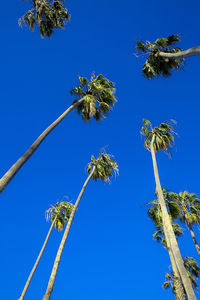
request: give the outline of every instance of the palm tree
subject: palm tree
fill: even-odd
[[[183,68],[185,60],[184,59],[189,56],[200,55],[200,46],[198,46],[182,51],[180,47],[176,47],[176,43],[180,41],[180,36],[176,34],[163,38],[158,38],[153,42],[147,41],[145,42],[141,41],[137,42],[136,50],[137,50],[136,56],[144,55],[148,55],[147,59],[143,66],[143,74],[147,79],[151,79],[157,76],[157,77],[161,76],[168,77],[171,75],[171,70],[175,69],[179,70]]]
[[[95,77],[93,73],[90,80],[90,81],[83,77],[79,77],[80,84],[70,91],[72,95],[76,96],[76,98],[70,107],[48,127],[42,133],[29,148],[13,165],[3,176],[0,180],[0,193],[3,191],[16,174],[21,168],[28,160],[33,154],[44,140],[71,111],[76,108],[78,113],[82,115],[83,120],[88,121],[93,117],[99,122],[109,111],[114,105],[116,101],[114,94],[114,83],[106,78],[101,74]]]
[[[49,218],[51,221],[51,226],[49,230],[43,245],[35,263],[31,272],[28,278],[20,297],[19,300],[23,300],[28,288],[33,276],[41,258],[48,241],[53,228],[54,227],[59,231],[61,231],[64,227],[65,223],[69,220],[70,215],[73,209],[73,204],[70,203],[66,201],[61,201],[63,202],[58,202],[54,205],[56,206],[51,206],[46,212],[47,221]]]
[[[162,150],[164,150],[170,153],[170,148],[173,144],[174,140],[173,134],[174,132],[172,126],[166,123],[161,123],[158,127],[152,128],[152,124],[149,120],[143,119],[143,126],[141,132],[144,136],[145,143],[145,148],[151,152],[152,159],[153,163],[154,174],[156,183],[156,190],[158,194],[158,200],[161,208],[165,233],[167,239],[169,243],[169,247],[171,247],[175,262],[188,298],[188,300],[192,300],[196,299],[191,283],[188,278],[184,266],[183,261],[178,245],[172,226],[164,198],[160,182],[157,165],[155,152]]]
[[[179,272],[177,268],[176,262],[175,262],[171,247],[165,231],[165,227],[164,227],[161,209],[157,198],[156,200],[152,201],[149,203],[152,207],[148,210],[148,214],[154,223],[156,228],[156,232],[153,234],[153,238],[158,242],[161,242],[164,248],[166,248],[169,254],[170,259],[173,272],[173,279],[174,291],[176,296],[176,300],[186,300],[186,295],[184,290]],[[167,206],[169,210],[169,215],[172,223],[174,221],[173,220],[177,218],[177,215],[179,211],[179,206],[175,203],[167,202],[166,196],[165,199]],[[182,229],[178,224],[173,223],[172,225],[174,232],[177,237],[182,235],[183,234]],[[164,195],[166,195],[166,191],[164,188],[163,191]],[[156,195],[157,197],[157,192]]]
[[[198,288],[195,277],[198,279],[199,277],[200,272],[200,268],[197,262],[194,258],[190,257],[185,257],[184,260],[184,267],[185,265],[187,275],[191,282],[191,283],[195,290],[196,289]],[[173,292],[175,295],[176,296],[175,282],[175,278],[173,270],[171,270],[170,273],[166,273],[165,276],[165,281],[163,285],[163,286],[165,289],[169,289],[171,287]],[[177,296],[176,299],[178,299]],[[183,298],[186,299],[186,298],[187,297]]]
[[[197,195],[193,193],[189,193],[186,191],[182,192],[178,193],[180,194],[172,193],[174,192],[169,193],[168,197],[173,200],[176,201],[179,206],[180,210],[179,217],[180,221],[181,221],[186,224],[191,234],[194,244],[199,255],[200,255],[200,248],[197,242],[194,231],[193,230],[193,226],[196,224],[200,224],[200,201],[197,197]]]
[[[70,20],[70,15],[68,12],[67,8],[62,4],[65,0],[31,0],[32,6],[32,8],[23,16],[19,19],[19,24],[21,27],[22,23],[29,26],[30,30],[32,30],[33,31],[36,24],[39,26],[41,37],[44,38],[45,36],[50,37],[54,31],[55,28],[59,28],[64,29],[64,24],[68,21]]]
[[[54,264],[45,294],[43,300],[49,300],[51,297],[56,276],[60,262],[62,253],[74,218],[75,213],[78,207],[80,201],[87,185],[91,178],[95,181],[99,179],[104,181],[105,182],[109,182],[110,178],[113,174],[114,171],[114,173],[118,173],[118,167],[117,163],[113,160],[109,154],[107,154],[101,153],[95,160],[94,156],[91,157],[91,161],[88,165],[87,173],[89,174],[80,192],[73,209],[69,220],[67,225],[61,242],[55,259]]]

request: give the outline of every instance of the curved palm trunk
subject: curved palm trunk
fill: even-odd
[[[45,130],[43,132],[35,141],[30,147],[16,162],[3,176],[0,180],[0,193],[3,191],[16,174],[21,168],[28,160],[33,154],[44,140],[57,126],[68,114],[70,112],[81,102],[84,100],[80,98],[80,100],[73,104]]]
[[[173,280],[176,300],[186,300],[186,296],[182,283],[180,275],[174,258],[171,247],[168,237],[166,233],[166,229],[163,221],[163,227],[164,235],[166,240],[167,248],[169,255],[172,267],[173,273]]]
[[[57,219],[57,216],[52,223],[45,240],[41,250],[34,265],[32,270],[28,278],[21,295],[19,299],[17,300],[23,300],[28,288],[33,276],[38,265],[45,248],[49,239],[51,233]]]
[[[46,291],[45,296],[44,294],[43,300],[49,300],[51,297],[52,292],[58,269],[60,263],[61,257],[64,247],[66,241],[69,233],[74,216],[77,208],[84,192],[86,187],[94,172],[96,167],[94,166],[92,170],[87,178],[77,199],[73,209],[72,211],[68,222],[61,242],[55,259],[54,264],[50,277]]]
[[[188,300],[196,300],[196,297],[193,290],[192,285],[186,273],[182,258],[177,242],[172,226],[167,210],[166,205],[162,191],[160,182],[159,177],[156,159],[155,152],[153,145],[155,139],[154,135],[151,142],[151,147],[150,147],[152,158],[153,163],[154,173],[156,184],[156,188],[158,195],[158,199],[161,207],[163,219],[164,225],[165,223],[166,235],[169,240],[174,258],[184,287],[188,298]]]
[[[190,48],[184,51],[182,51],[174,53],[158,52],[158,56],[165,57],[163,58],[175,59],[184,58],[192,56],[200,55],[200,46],[197,46]]]
[[[197,242],[193,229],[191,225],[187,220],[187,217],[186,219],[186,223],[189,230],[191,234],[194,244],[199,255],[200,255],[200,248]]]
[[[200,55],[200,46],[195,46],[197,47],[193,47],[184,51],[180,51],[175,53],[160,52],[158,52],[158,56],[174,59],[177,58],[183,58],[191,56]]]

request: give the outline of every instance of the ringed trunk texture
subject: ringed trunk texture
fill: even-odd
[[[3,176],[0,180],[0,194],[3,191],[16,174],[21,168],[28,160],[33,154],[44,140],[57,126],[68,114],[70,112],[81,102],[84,100],[80,98],[80,100],[73,104],[59,117],[48,127],[43,131],[43,132],[35,141],[30,147],[13,165]]]
[[[166,240],[167,248],[169,255],[172,267],[173,273],[173,281],[174,285],[175,293],[176,300],[186,300],[186,296],[182,283],[180,275],[174,258],[171,247],[168,237],[166,233],[166,229],[163,221],[163,227],[164,235]]]
[[[55,259],[54,264],[50,277],[46,291],[45,296],[44,294],[43,300],[50,300],[57,273],[61,258],[61,257],[64,247],[66,241],[72,224],[74,216],[78,206],[86,187],[94,172],[96,167],[94,166],[92,170],[87,178],[77,199],[73,209],[72,211],[68,222],[64,233]]]
[[[182,282],[188,298],[188,300],[196,300],[196,297],[193,290],[192,285],[186,273],[182,258],[177,242],[172,226],[167,210],[166,205],[162,191],[161,185],[160,183],[157,165],[155,153],[154,146],[153,146],[155,138],[155,134],[152,139],[150,148],[152,157],[154,173],[156,184],[156,188],[158,195],[158,199],[161,207],[163,219],[165,224],[166,234],[169,240],[174,258],[181,278]]]
[[[171,59],[175,59],[184,58],[192,56],[200,55],[200,46],[197,46],[190,48],[184,51],[182,51],[174,53],[159,52],[158,55],[159,56]]]
[[[28,278],[21,295],[19,299],[17,300],[23,300],[28,288],[33,276],[38,265],[45,248],[49,239],[51,233],[56,221],[57,217],[56,217],[52,223],[50,228],[43,245],[41,250],[34,265],[32,270]]]
[[[187,220],[186,218],[186,223],[191,234],[194,244],[199,255],[200,257],[200,248],[197,242],[193,229],[191,225]]]

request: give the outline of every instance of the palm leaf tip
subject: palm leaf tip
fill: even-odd
[[[91,162],[88,165],[87,173],[88,172],[89,174],[94,166],[95,168],[94,172],[92,176],[92,177],[95,181],[99,179],[105,182],[110,182],[110,178],[114,175],[117,175],[119,172],[119,170],[117,162],[112,158],[113,156],[109,154],[103,153],[101,153],[97,158],[96,160],[93,155],[91,158]]]
[[[29,26],[30,30],[34,30],[35,25],[39,26],[40,33],[42,38],[47,37],[45,36],[50,37],[54,31],[55,28],[59,28],[63,29],[66,22],[70,21],[70,14],[69,14],[67,9],[63,4],[64,1],[60,0],[32,0],[32,8],[23,16],[19,19],[19,25],[21,26],[22,24],[27,25]]]
[[[76,96],[76,102],[79,101],[78,105],[76,106],[78,114],[82,116],[83,120],[87,122],[93,117],[97,121],[102,120],[105,116],[113,107],[116,102],[114,83],[106,78],[101,74],[96,76],[92,73],[90,80],[84,77],[78,76],[80,84],[74,88],[70,91],[71,95]]]

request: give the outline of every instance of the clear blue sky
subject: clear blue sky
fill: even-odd
[[[28,3],[12,0],[1,2],[0,23],[1,42],[0,55],[0,90],[1,102],[0,117],[1,139],[0,155],[1,159],[0,175],[4,174],[7,170],[24,152],[41,132],[69,106],[73,100],[68,91],[78,84],[77,75],[90,76],[91,72],[101,73],[116,83],[116,95],[118,102],[108,117],[98,124],[93,121],[87,124],[83,122],[76,112],[72,112],[46,140],[1,195],[0,225],[1,243],[1,269],[0,278],[2,299],[13,300],[18,298],[39,251],[50,225],[45,220],[44,214],[46,209],[64,195],[68,196],[71,201],[75,200],[86,177],[86,167],[92,153],[96,155],[101,147],[108,145],[107,151],[115,156],[120,168],[120,176],[112,181],[111,185],[98,182],[90,182],[78,209],[63,255],[51,300],[65,299],[86,300],[174,299],[173,293],[161,289],[165,273],[170,264],[167,252],[152,239],[154,228],[146,213],[146,209],[140,206],[153,199],[155,186],[150,154],[144,149],[140,131],[142,118],[149,118],[154,125],[171,118],[176,119],[178,123],[177,129],[178,134],[172,160],[162,153],[158,155],[159,168],[162,186],[176,192],[185,190],[196,193],[200,196],[199,173],[200,165],[199,112],[200,108],[199,95],[199,57],[194,57],[187,60],[184,72],[174,73],[171,78],[148,81],[141,74],[143,59],[136,59],[133,55],[136,40],[141,38],[151,40],[177,33],[182,33],[181,47],[185,49],[199,44],[199,1],[135,1],[127,0],[122,2],[114,0],[90,1],[67,1],[66,4],[72,17],[65,30],[59,30],[49,39],[41,39],[37,30],[33,33],[27,28],[19,28],[18,19],[30,7]],[[42,299],[62,234],[55,231],[51,237],[47,248],[26,296],[27,300]],[[180,240],[180,246],[183,256],[192,256],[198,258],[188,231]],[[199,231],[196,229],[197,238],[200,242]]]

